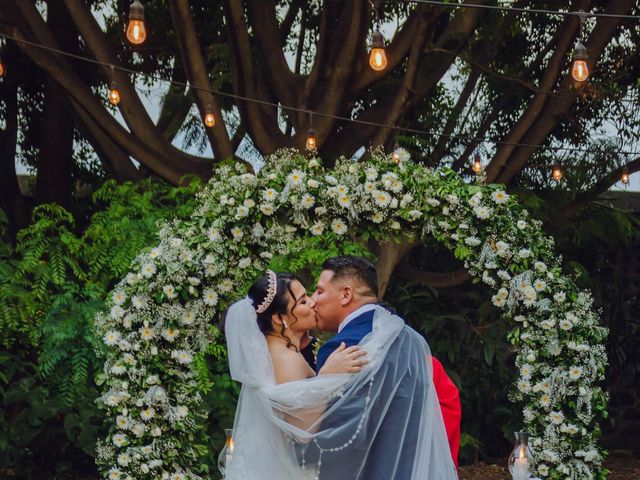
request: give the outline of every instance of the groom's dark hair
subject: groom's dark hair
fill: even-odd
[[[329,258],[322,265],[322,270],[329,270],[335,273],[332,279],[347,278],[354,278],[358,280],[369,289],[372,296],[378,296],[378,291],[377,274],[375,265],[365,258],[353,255],[347,255]]]

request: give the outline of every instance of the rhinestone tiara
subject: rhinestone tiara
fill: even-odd
[[[261,304],[257,306],[256,311],[258,314],[262,313],[267,310],[270,305],[275,297],[277,289],[277,280],[276,273],[271,270],[267,270],[268,280],[268,284],[267,293],[264,299]]]

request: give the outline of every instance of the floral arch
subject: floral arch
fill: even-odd
[[[303,263],[307,247],[341,250],[355,237],[406,243],[431,236],[448,247],[472,274],[496,290],[492,300],[512,327],[507,337],[517,353],[516,365],[520,373],[513,389],[513,399],[522,403],[526,429],[531,433],[538,477],[582,479],[603,476],[597,419],[606,412],[606,397],[598,384],[603,378],[607,359],[603,344],[607,331],[599,325],[589,292],[579,291],[573,281],[562,274],[560,258],[553,253],[553,239],[543,235],[540,222],[528,217],[527,211],[497,185],[468,185],[452,171],[428,169],[404,160],[397,165],[379,151],[365,164],[342,159],[333,170],[326,171],[319,160],[286,149],[274,155],[257,175],[247,172],[243,165],[221,166],[199,197],[199,206],[191,218],[161,225],[157,246],[138,255],[129,274],[116,287],[105,311],[95,319],[105,361],[103,393],[98,401],[110,420],[108,436],[97,444],[97,461],[106,479],[200,479],[198,448],[194,439],[201,423],[199,371],[203,368],[203,351],[224,348],[212,319],[244,293],[252,280],[265,270],[273,258],[293,255]]]

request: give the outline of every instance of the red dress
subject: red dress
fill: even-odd
[[[457,469],[458,463],[458,456],[460,443],[461,405],[459,391],[456,386],[446,373],[442,365],[436,358],[432,356],[433,370],[433,378],[436,391],[439,401],[448,439],[452,457]]]

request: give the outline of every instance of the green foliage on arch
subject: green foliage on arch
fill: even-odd
[[[203,449],[201,395],[208,387],[202,359],[204,350],[223,356],[224,347],[212,320],[232,302],[243,296],[250,282],[280,258],[295,259],[297,268],[316,261],[315,252],[363,248],[366,240],[406,242],[432,237],[450,249],[472,274],[495,290],[493,300],[511,326],[508,338],[517,354],[516,364],[520,373],[511,393],[514,401],[522,402],[525,424],[532,435],[538,476],[549,478],[588,478],[602,476],[602,456],[597,445],[599,417],[606,414],[606,399],[598,384],[603,378],[607,358],[602,344],[607,332],[600,326],[589,295],[562,273],[561,260],[553,253],[553,240],[543,234],[540,223],[530,218],[525,209],[497,185],[468,185],[451,170],[433,171],[407,161],[394,164],[389,157],[376,152],[366,165],[342,159],[332,171],[325,171],[318,160],[293,151],[279,151],[256,176],[240,166],[222,166],[198,196],[198,206],[189,218],[165,223],[159,232],[157,245],[139,254],[130,273],[118,284],[108,302],[109,309],[97,316],[96,327],[104,345],[104,391],[98,401],[110,420],[110,434],[98,444],[98,463],[106,478],[198,478],[206,472],[199,459]]]

